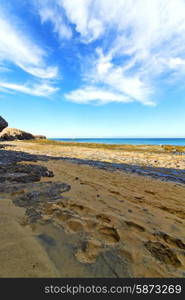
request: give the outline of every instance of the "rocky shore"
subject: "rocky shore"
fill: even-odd
[[[35,140],[30,141],[23,141],[5,142],[6,148],[8,150],[17,150],[29,152],[30,154],[48,156],[52,159],[52,158],[71,161],[77,164],[85,164],[106,170],[115,171],[117,170],[129,173],[134,173],[145,176],[149,176],[163,180],[167,180],[181,183],[185,183],[185,154],[172,151],[170,152],[161,151],[160,146],[151,147],[149,146],[141,151],[141,148],[134,148],[128,151],[127,147],[109,149],[105,148],[93,148],[82,145],[71,144],[57,143],[47,140]]]
[[[0,143],[0,198],[6,217],[1,223],[0,236],[1,240],[0,265],[0,277],[99,277],[185,277],[185,212],[184,207],[185,195],[184,155],[171,153],[151,153],[147,151],[147,155],[158,161],[160,167],[148,166],[148,161],[143,165],[145,153],[140,151],[129,151],[70,146],[49,144],[38,139],[36,142],[28,141],[9,141]],[[167,157],[166,165],[171,163],[172,168],[166,168],[165,162]],[[24,240],[30,243],[24,243],[24,249],[20,248]],[[132,163],[126,163],[126,159],[133,159]],[[15,251],[12,257],[12,246]],[[12,234],[16,236],[16,240],[12,238]],[[138,159],[135,165],[134,157]]]
[[[184,148],[143,146],[114,146],[68,143],[60,143],[48,140],[41,136],[36,136],[17,129],[8,128],[8,123],[0,117],[0,222],[0,237],[1,241],[0,250],[0,277],[174,277],[185,277],[185,169],[185,159]]]

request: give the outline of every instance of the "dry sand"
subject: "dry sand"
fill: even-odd
[[[14,205],[11,200],[7,199],[0,198],[0,242],[1,240],[0,249],[0,277],[55,277],[59,275],[51,260],[50,261],[47,254],[42,247],[37,241],[33,235],[31,230],[28,226],[24,227],[25,210]]]
[[[45,276],[60,277],[185,277],[185,184],[162,181],[149,177],[117,171],[102,170],[85,164],[81,165],[68,161],[49,159],[45,161],[40,161],[33,163],[45,166],[54,173],[54,177],[50,178],[49,182],[63,182],[70,185],[71,189],[55,201],[45,201],[41,208],[41,219],[37,222],[29,224],[24,208],[16,207],[11,201],[13,195],[5,196],[1,195],[1,218],[0,237],[1,241],[0,254],[0,277],[40,277]],[[12,143],[12,150],[19,150],[34,153],[33,149],[29,150],[29,143]],[[75,157],[74,149],[68,149],[68,156]],[[47,154],[48,150],[44,145],[39,153]],[[42,182],[48,182],[48,178],[43,178]],[[81,157],[83,151],[79,149]],[[184,158],[181,154],[182,163]]]

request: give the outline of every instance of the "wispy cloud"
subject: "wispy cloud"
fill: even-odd
[[[57,88],[47,83],[33,84],[19,84],[4,82],[0,82],[0,90],[2,90],[4,92],[19,92],[30,95],[35,96],[40,96],[47,97],[54,93],[58,90]]]
[[[119,93],[112,91],[108,91],[105,89],[92,86],[85,86],[85,87],[71,92],[65,96],[65,97],[73,102],[84,104],[83,103],[97,102],[101,104],[105,104],[113,101],[118,102],[122,102],[124,103],[132,101],[126,96],[120,93]]]
[[[61,11],[61,7],[58,2],[59,1],[54,1],[44,0],[46,1],[38,0],[34,0],[37,10],[40,16],[41,20],[42,23],[49,22],[53,25],[53,30],[58,36],[60,41],[61,40],[66,39],[70,39],[72,36],[72,31],[70,27],[65,22],[65,20],[63,12]]]
[[[18,22],[14,22],[13,18],[5,14],[0,13],[0,60],[1,64],[5,64],[9,62],[19,67],[28,73],[36,77],[41,78],[46,78],[50,79],[52,78],[56,78],[58,71],[57,67],[48,66],[45,60],[47,56],[46,51],[39,46],[21,29],[21,24],[18,24]]]
[[[155,94],[156,84],[160,78],[162,84],[166,85],[165,77],[178,79],[177,72],[181,78],[185,75],[184,61],[185,57],[185,0],[139,0],[141,1],[130,0],[54,0],[57,10],[48,5],[48,1],[40,1],[42,4],[42,11],[40,13],[42,20],[50,20],[53,24],[60,37],[65,36],[62,32],[65,18],[67,19],[66,27],[70,34],[67,34],[68,38],[72,38],[72,31],[69,24],[71,24],[77,35],[79,43],[92,44],[92,53],[87,53],[94,58],[86,67],[87,71],[83,74],[86,85],[81,87],[75,91],[70,92],[66,97],[69,99],[77,99],[81,102],[79,95],[85,100],[85,94],[88,101],[94,100],[92,96],[92,89],[99,91],[100,101],[104,102],[104,88],[115,92],[112,101],[116,101],[116,95],[118,94],[131,100],[135,100],[147,105],[152,105],[155,101]],[[95,46],[98,40],[98,50]],[[102,93],[99,89],[102,84]]]
[[[81,103],[96,101],[103,103],[112,102],[124,102],[137,101],[145,105],[154,105],[156,92],[159,88],[158,84],[160,80],[160,88],[174,81],[182,80],[185,76],[185,0],[179,0],[115,0],[30,0],[34,5],[40,18],[40,25],[44,27],[46,22],[51,24],[52,31],[48,35],[54,33],[57,37],[61,47],[66,43],[71,47],[75,46],[77,50],[73,51],[71,60],[78,59],[83,67],[79,70],[82,81],[76,90],[70,91],[64,96],[69,100]],[[55,90],[52,80],[58,78],[58,67],[48,64],[48,52],[27,33],[22,25],[11,16],[0,13],[0,70],[7,67],[6,63],[9,62],[17,66],[30,75],[43,80],[50,80],[46,84]],[[29,90],[30,86],[15,83],[18,85]],[[61,57],[60,61],[62,65],[62,47],[58,50]]]

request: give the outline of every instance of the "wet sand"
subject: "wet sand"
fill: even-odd
[[[55,149],[49,149],[42,145],[39,149],[29,149],[29,143],[21,142],[10,142],[11,146],[6,146],[7,151],[14,150],[28,152],[34,154],[37,161],[30,163],[34,165],[41,165],[53,172],[54,176],[50,178],[42,177],[40,182],[36,183],[16,184],[14,191],[1,191],[1,214],[5,216],[2,220],[0,235],[1,239],[0,260],[1,271],[0,276],[25,277],[40,277],[44,276],[57,277],[185,277],[185,184],[169,180],[140,175],[136,173],[129,173],[119,169],[101,168],[86,163],[82,164],[77,161],[58,159],[65,152],[68,157],[83,158],[83,149],[62,149],[62,154]],[[63,188],[62,192],[48,193],[48,198],[45,192],[49,185],[53,186],[64,182],[69,188]],[[182,168],[185,158],[181,155],[177,158]],[[23,158],[18,164],[29,165],[29,158],[27,162]],[[159,164],[164,167],[164,156],[160,154],[162,158]],[[98,149],[103,155],[106,151]],[[98,156],[98,150],[93,152]],[[27,200],[33,201],[28,205]],[[44,159],[40,155],[45,155]],[[92,161],[94,157],[89,157]]]

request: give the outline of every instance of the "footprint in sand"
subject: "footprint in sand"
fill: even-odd
[[[152,194],[150,195],[155,195],[156,193],[151,190],[145,190],[145,193]]]
[[[82,204],[71,203],[70,205],[69,203],[69,207],[72,211],[73,210],[79,214],[82,215],[90,214],[94,214],[96,212],[91,208],[87,207]]]
[[[65,222],[66,222],[70,219],[74,217],[74,214],[70,211],[67,210],[58,212],[57,213],[56,217],[58,221]]]
[[[105,214],[98,214],[97,216],[96,214],[96,219],[101,222],[106,223],[110,223],[111,221],[111,219],[109,218],[110,217]]]
[[[120,238],[120,237],[116,229],[112,227],[104,226],[100,226],[95,233],[95,236],[99,239],[103,241],[107,244],[114,244],[118,242],[119,242]]]
[[[144,232],[145,230],[145,228],[143,226],[136,223],[132,221],[125,221],[125,223],[126,225],[135,229],[139,231]]]
[[[103,249],[101,242],[98,241],[94,239],[91,239],[87,241],[82,245],[82,248],[78,250],[75,254],[76,259],[80,262],[83,263],[89,263],[87,264],[94,263],[96,260],[97,256]]]
[[[160,261],[165,264],[171,265],[177,268],[181,266],[181,263],[177,256],[173,250],[167,246],[159,242],[146,241],[144,244],[146,248],[151,254],[154,258]]]
[[[185,250],[185,243],[183,243],[183,241],[181,239],[173,237],[166,233],[161,231],[156,231],[158,232],[154,232],[154,235],[158,237],[163,239],[164,241],[170,245],[174,246],[181,249]]]
[[[70,231],[75,232],[84,231],[84,225],[82,221],[78,219],[69,219],[71,220],[67,221],[65,225]]]

